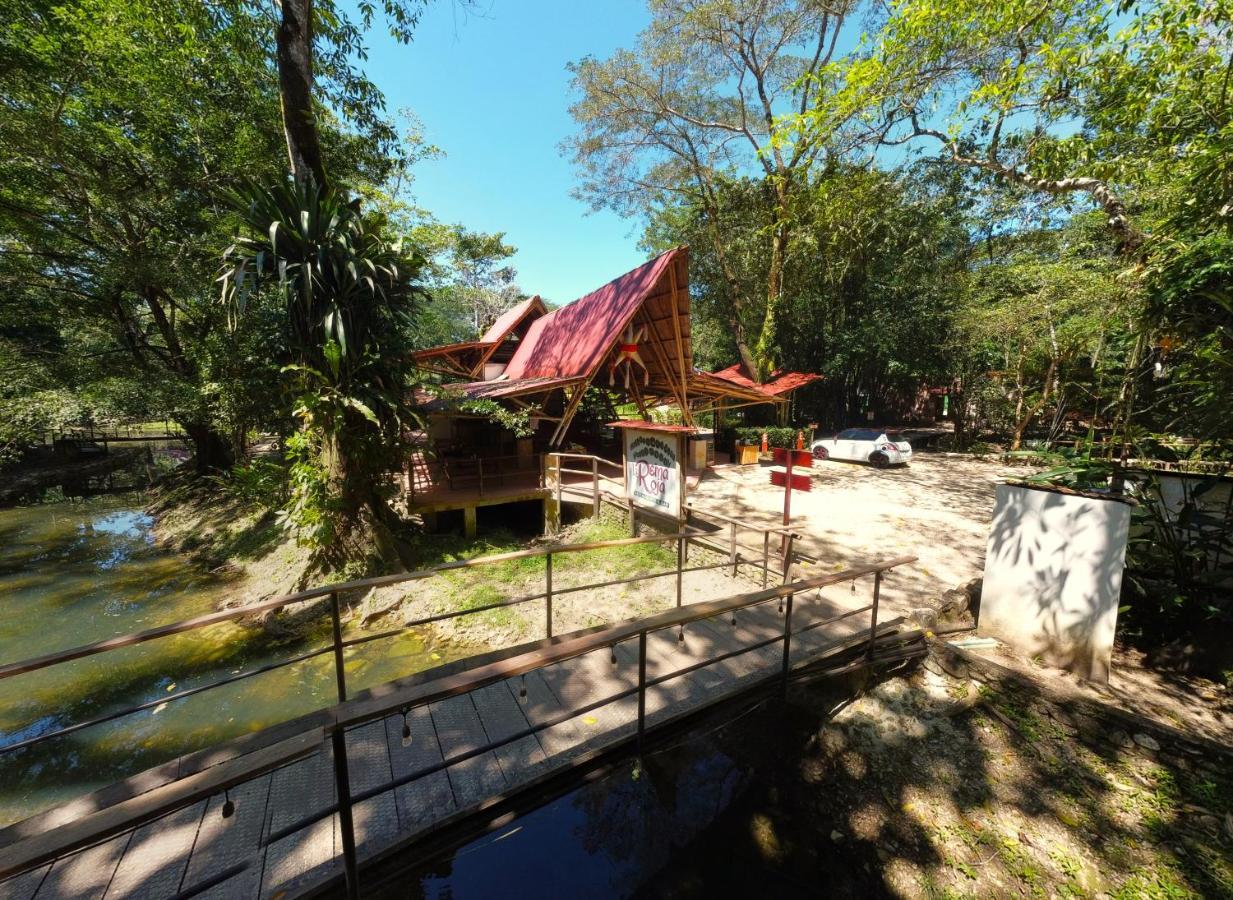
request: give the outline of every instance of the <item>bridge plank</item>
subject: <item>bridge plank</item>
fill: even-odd
[[[73,898],[83,900],[103,897],[132,835],[131,831],[56,861],[35,895],[36,900],[47,898]]]
[[[400,778],[425,767],[440,763],[443,757],[428,707],[418,707],[409,711],[406,720],[411,729],[410,743],[404,744],[401,735],[403,720],[401,715],[386,717],[385,723],[393,777]],[[400,825],[404,832],[411,832],[456,809],[453,793],[445,771],[438,771],[430,775],[422,777],[396,789],[396,802]]]
[[[334,802],[334,780],[332,768],[332,753],[328,744],[322,744],[318,752],[274,772],[272,776],[269,802],[270,812],[267,833],[272,833],[305,817],[322,811]],[[311,825],[272,844],[266,850],[261,896],[268,897],[279,891],[287,892],[324,874],[335,863],[334,822],[336,815],[318,820]]]
[[[52,865],[48,864],[40,868],[31,870],[0,882],[0,900],[31,900],[39,889]]]
[[[105,896],[109,900],[124,898],[128,900],[154,900],[173,895],[179,891],[182,879],[208,803],[204,800],[142,826],[133,833]]]
[[[376,720],[347,732],[346,739],[351,791],[358,793],[388,782],[393,778],[388,741],[384,720]],[[398,834],[400,827],[394,790],[392,789],[355,806],[353,816],[357,848],[364,850],[381,846],[391,841]],[[341,836],[335,835],[335,843],[341,847]]]
[[[507,679],[504,683],[523,710],[524,714],[530,723],[538,725],[553,717],[564,714],[567,710],[545,681],[541,671],[530,671],[523,676]],[[551,761],[553,757],[568,758],[584,738],[579,729],[578,723],[573,719],[567,720],[538,732],[538,738],[545,754]],[[526,697],[520,696],[520,691],[525,688]]]
[[[503,684],[495,683],[476,690],[472,695],[481,723],[489,741],[507,740],[510,736],[528,728],[529,724],[521,707]],[[536,735],[529,735],[495,749],[494,752],[507,783],[512,786],[536,776],[546,757]]]
[[[225,799],[221,794],[209,799],[195,842],[192,848],[182,883],[183,889],[190,889],[220,875],[229,869],[246,861],[252,862],[248,869],[225,882],[232,897],[256,895],[261,872],[260,843],[265,828],[272,775],[267,773],[259,778],[231,789],[228,794],[235,806],[234,815],[223,819],[222,810]]]
[[[469,693],[430,704],[432,719],[444,758],[474,750],[489,743]],[[491,751],[446,768],[457,806],[461,808],[477,803],[492,794],[504,790],[506,782],[495,754]]]

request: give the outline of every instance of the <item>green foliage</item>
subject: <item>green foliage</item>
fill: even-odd
[[[290,517],[304,542],[324,552],[355,524],[362,507],[380,507],[383,475],[398,466],[407,409],[403,399],[409,387],[411,337],[415,309],[425,293],[417,279],[426,263],[421,253],[387,237],[384,217],[363,212],[359,202],[336,188],[286,181],[270,187],[249,184],[231,198],[247,228],[223,256],[222,297],[233,330],[244,320],[250,307],[273,306],[284,330],[286,345],[283,379],[303,431],[288,446],[292,460]]]
[[[246,508],[262,510],[280,509],[287,501],[290,475],[288,465],[270,459],[258,458],[247,463],[234,466],[225,476],[217,476],[216,480],[225,492]]]
[[[809,436],[808,426],[792,427],[767,426],[765,427],[736,427],[725,433],[726,442],[749,444],[760,446],[763,433],[767,435],[769,448],[795,448],[797,435],[803,428],[807,441]]]

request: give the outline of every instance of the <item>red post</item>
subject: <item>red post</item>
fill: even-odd
[[[761,438],[761,453],[766,454],[768,451],[768,446],[769,442],[767,433],[763,431]]]
[[[790,519],[790,502],[792,491],[792,474],[794,455],[793,451],[789,451],[785,454],[786,458],[785,463],[786,468],[785,477],[783,524],[785,528],[789,525]],[[780,537],[782,538],[781,542],[785,553],[786,553],[788,538],[786,533]]]

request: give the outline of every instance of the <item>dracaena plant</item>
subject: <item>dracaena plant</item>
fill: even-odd
[[[309,496],[293,496],[292,510],[301,510],[308,535],[343,532],[364,508],[372,509],[379,521],[391,518],[381,496],[386,473],[395,467],[406,410],[404,403],[410,364],[410,335],[416,309],[427,295],[418,279],[426,262],[421,254],[388,236],[388,223],[337,188],[290,180],[274,185],[247,184],[229,197],[243,223],[242,233],[224,255],[220,294],[234,325],[253,303],[274,304],[283,327],[282,370],[285,388],[302,436],[297,445],[316,454],[329,483],[328,498],[317,485]],[[338,528],[317,528],[320,515],[335,517]]]

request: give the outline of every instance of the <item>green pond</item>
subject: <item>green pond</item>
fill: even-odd
[[[322,615],[320,627],[307,634],[275,638],[260,628],[224,624],[0,680],[0,825],[10,823],[196,749],[327,706],[336,700],[331,654],[325,654],[31,746],[6,750],[19,742],[306,652],[329,641],[328,615]],[[0,665],[174,622],[214,610],[229,593],[228,582],[155,545],[152,518],[144,513],[140,497],[128,496],[0,510]],[[347,652],[348,687],[351,692],[439,664],[459,654],[423,635],[411,634],[364,644]]]

